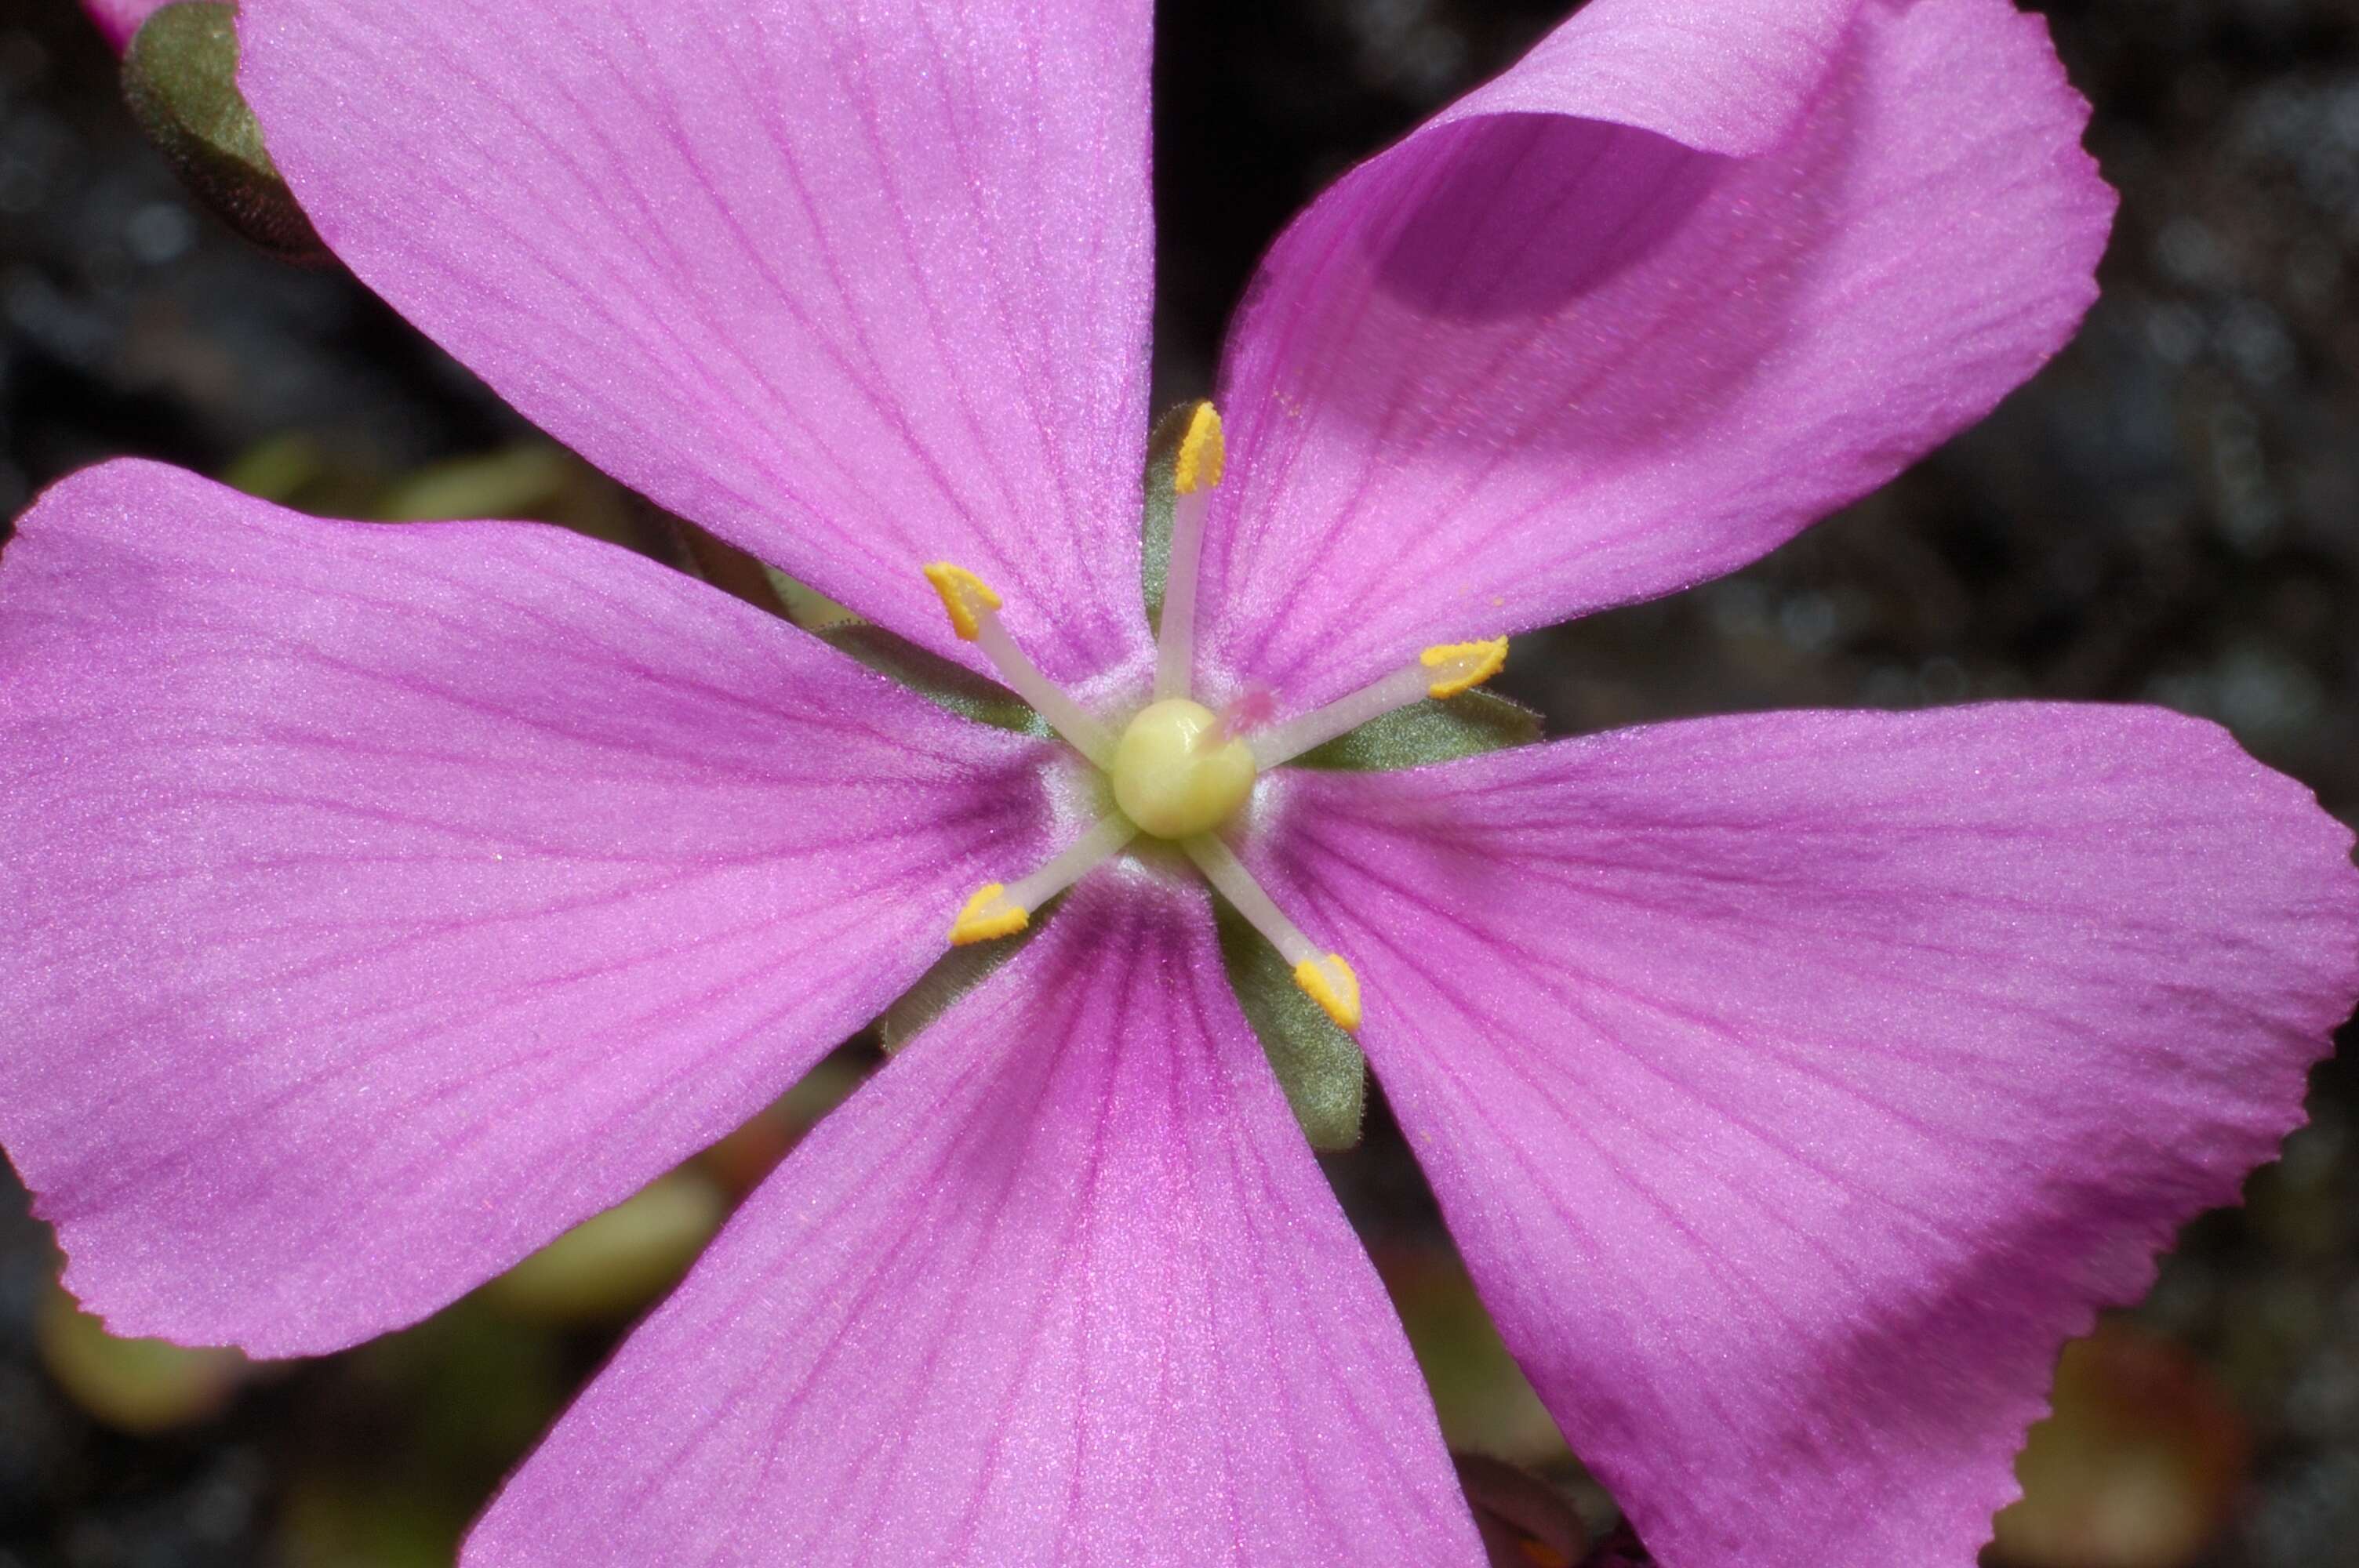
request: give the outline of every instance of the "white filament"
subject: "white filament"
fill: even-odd
[[[1181,840],[1183,850],[1217,891],[1276,948],[1289,967],[1321,959],[1321,950],[1283,914],[1229,848],[1216,835],[1205,834]]]
[[[1436,671],[1414,661],[1353,694],[1249,736],[1257,771],[1267,771],[1385,714],[1425,698],[1436,679]]]
[[[1158,656],[1153,695],[1158,700],[1190,696],[1195,609],[1204,524],[1210,498],[1210,490],[1201,489],[1175,497],[1169,561],[1159,624]]]
[[[1115,741],[1114,734],[1039,671],[1000,623],[996,612],[985,610],[976,615],[976,643],[998,670],[1008,687],[1026,700],[1057,732],[1096,766],[1103,770],[1111,764]]]
[[[1034,872],[1006,888],[1001,897],[1029,914],[1119,851],[1139,832],[1136,826],[1117,811],[1100,820],[1084,835]]]

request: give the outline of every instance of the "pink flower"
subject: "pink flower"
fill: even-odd
[[[1149,221],[1147,0],[244,0],[244,81],[278,166],[340,256],[556,435],[622,480],[917,642],[1025,684],[1075,744],[970,725],[782,624],[649,562],[545,527],[310,521],[151,463],[72,478],[35,504],[0,568],[0,1136],[72,1257],[69,1281],[119,1330],[276,1354],[325,1351],[411,1322],[716,1138],[871,1017],[968,934],[1013,925],[1060,878],[1073,890],[1036,939],[823,1123],[511,1480],[469,1543],[468,1563],[1476,1563],[1483,1558],[1406,1344],[1223,979],[1201,865],[1350,1019],[1516,1353],[1669,1566],[1965,1565],[2038,1411],[2057,1349],[2299,1122],[2304,1072],[2359,990],[2351,836],[2217,730],[2168,712],[2005,704],[1907,715],[1788,714],[1679,723],[1397,773],[1275,766],[1331,703],[1347,719],[1473,676],[1475,655],[1418,662],[1733,568],[1978,417],[2068,338],[2090,298],[2112,201],[2042,29],[2002,0],[1598,0],[1477,92],[1321,197],[1277,242],[1234,329],[1180,509],[1159,648],[1139,611]],[[1076,752],[1108,759],[1153,691],[1223,709],[1266,694],[1250,793],[1216,835],[1185,835],[1245,792],[1225,730],[1114,764],[1115,792],[1185,841],[1117,853],[1126,820]]]

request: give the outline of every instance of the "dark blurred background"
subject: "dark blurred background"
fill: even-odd
[[[2097,308],[2075,345],[1995,416],[1878,495],[1732,579],[1520,643],[1514,688],[1567,732],[1707,711],[1813,705],[1907,706],[2006,696],[2154,702],[2215,718],[2351,821],[2359,803],[2359,0],[2061,0],[2047,8],[2071,76],[2098,109],[2090,144],[2125,200]],[[439,1563],[502,1473],[742,1193],[875,1058],[856,1041],[763,1119],[642,1196],[417,1329],[321,1362],[251,1367],[233,1356],[109,1340],[56,1292],[50,1239],[0,1172],[0,1567]],[[316,509],[374,516],[542,514],[631,541],[645,521],[339,271],[293,269],[248,246],[186,195],[123,110],[114,57],[71,0],[0,0],[0,519],[66,470],[120,453],[161,457]],[[2359,1560],[2359,1080],[2345,1050],[2313,1079],[2312,1124],[2248,1187],[2246,1206],[2195,1223],[2149,1300],[2066,1355],[2057,1404],[2020,1465],[2029,1496],[2002,1519],[1993,1568],[2322,1568]],[[1168,8],[1158,59],[1159,391],[1173,399],[1207,390],[1221,326],[1262,245],[1320,185],[1513,56],[1562,13],[1562,0],[1200,0]],[[1580,1508],[1599,1561],[1644,1562],[1501,1353],[1381,1112],[1364,1148],[1330,1164],[1409,1322],[1453,1445],[1538,1473]],[[1484,1471],[1474,1488],[1513,1512],[1512,1480]]]

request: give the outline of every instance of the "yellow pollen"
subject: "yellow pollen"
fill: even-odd
[[[937,562],[924,566],[923,574],[938,592],[955,632],[962,640],[975,641],[979,634],[983,615],[1001,609],[1002,599],[973,572],[947,562]]]
[[[1208,831],[1228,817],[1249,795],[1256,774],[1251,749],[1243,740],[1227,734],[1212,710],[1183,697],[1152,703],[1133,719],[1117,742],[1110,773],[1115,800],[1123,814],[1142,831],[1161,838],[1180,838]]]
[[[1224,434],[1222,421],[1212,403],[1202,402],[1196,405],[1179,449],[1174,471],[1174,490],[1180,496],[1216,488],[1223,481],[1225,460]]]
[[[949,939],[951,946],[965,946],[1014,935],[1026,929],[1028,924],[1028,912],[1006,899],[1005,884],[995,882],[979,889],[965,903],[951,928]]]
[[[1362,1020],[1361,990],[1354,972],[1341,955],[1330,953],[1325,959],[1305,958],[1296,966],[1292,976],[1298,985],[1343,1031],[1355,1032]]]
[[[1518,1541],[1519,1551],[1526,1560],[1539,1568],[1571,1568],[1571,1560],[1554,1547],[1536,1540],[1525,1539]]]
[[[1439,699],[1457,696],[1488,680],[1505,665],[1508,645],[1505,636],[1487,641],[1429,646],[1419,655],[1421,665],[1437,675],[1428,690],[1429,697]]]

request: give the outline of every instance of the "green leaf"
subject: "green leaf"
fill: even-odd
[[[190,189],[247,238],[288,260],[324,261],[330,254],[292,196],[264,146],[258,124],[235,83],[238,51],[234,5],[209,0],[179,0],[150,14],[133,38],[123,59],[123,81],[126,101],[142,129]]]
[[[1007,689],[884,628],[853,619],[815,629],[813,633],[855,660],[963,718],[1014,731],[1049,739],[1053,732],[1030,707]]]
[[[1296,758],[1288,766],[1345,771],[1390,771],[1461,759],[1539,741],[1543,732],[1540,716],[1521,705],[1485,691],[1474,690],[1444,699],[1429,698],[1385,714]]]
[[[1364,1057],[1352,1038],[1296,985],[1289,967],[1266,939],[1223,901],[1214,901],[1219,942],[1229,981],[1272,1066],[1308,1141],[1320,1152],[1342,1152],[1358,1143],[1365,1107],[1367,1076]]]
[[[1143,596],[1150,631],[1159,637],[1159,622],[1168,577],[1176,493],[1174,476],[1180,445],[1201,399],[1178,405],[1160,416],[1152,429],[1147,453],[1142,530],[1141,567]]]
[[[950,1008],[1013,957],[1041,931],[1062,905],[1064,896],[1061,892],[1031,914],[1026,929],[1007,937],[950,948],[919,979],[886,1009],[877,1021],[881,1047],[889,1054],[896,1054],[919,1034],[940,1019]]]

